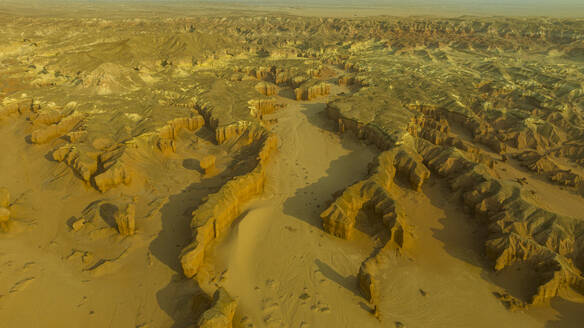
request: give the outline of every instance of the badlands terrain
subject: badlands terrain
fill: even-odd
[[[122,6],[110,11],[79,6],[26,12],[17,6],[0,10],[0,327],[582,327],[584,308],[584,20],[552,18],[464,17],[326,17],[292,15],[281,12],[206,8],[191,12]]]

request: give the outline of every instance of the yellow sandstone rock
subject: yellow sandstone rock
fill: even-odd
[[[256,167],[250,172],[244,175],[236,177],[226,183],[217,193],[209,195],[207,201],[193,211],[193,218],[191,222],[194,237],[194,241],[182,250],[180,258],[184,274],[189,278],[194,276],[197,272],[204,259],[206,250],[213,241],[219,238],[226,232],[233,222],[241,213],[242,207],[253,198],[262,193],[265,181],[265,163],[278,145],[276,136],[264,131],[259,140],[262,146],[258,154],[258,162]]]
[[[10,212],[7,208],[3,207],[0,207],[0,230],[3,232],[9,232],[11,227],[12,223],[10,220]]]
[[[115,214],[115,219],[119,233],[125,236],[133,235],[135,232],[135,203],[129,203],[124,210],[118,210]]]
[[[48,142],[54,139],[62,136],[66,134],[71,131],[74,127],[82,121],[84,116],[79,113],[74,113],[59,121],[59,123],[53,124],[48,126],[44,128],[38,129],[33,131],[31,137],[31,141],[36,144],[40,144]]]
[[[237,307],[237,303],[227,292],[224,288],[220,287],[215,293],[213,306],[202,314],[198,321],[198,328],[232,328],[233,319]]]
[[[5,207],[7,208],[10,204],[10,194],[7,188],[0,188],[0,207]]]
[[[208,155],[201,160],[200,163],[201,168],[205,170],[205,176],[210,176],[214,174],[216,170],[215,163],[217,158],[213,155]]]

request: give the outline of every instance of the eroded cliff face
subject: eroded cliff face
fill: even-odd
[[[31,142],[38,144],[45,143],[56,138],[63,136],[71,131],[78,124],[83,120],[83,115],[75,112],[59,120],[57,123],[51,124],[47,126],[33,131],[31,137]]]
[[[412,189],[418,191],[424,182],[431,174],[422,162],[421,156],[407,146],[399,146],[393,149],[381,153],[377,159],[377,166],[368,178],[349,186],[321,215],[324,230],[331,234],[344,239],[350,239],[354,233],[357,214],[363,210],[380,219],[389,232],[385,244],[362,263],[357,276],[359,288],[366,299],[375,306],[379,301],[379,282],[377,278],[379,264],[390,250],[400,253],[410,250],[414,241],[414,229],[399,211],[398,206],[391,195],[391,189],[396,188],[394,178],[400,178],[406,181]],[[379,315],[376,309],[373,315]]]
[[[550,155],[541,154],[536,151],[524,151],[526,152],[519,153],[514,156],[522,165],[538,175],[544,176],[551,182],[564,186],[573,187],[579,190],[584,183],[583,176],[575,172],[570,168],[566,168],[557,164],[557,159],[555,159]]]
[[[251,129],[247,131],[254,142],[259,144],[256,167],[250,172],[234,178],[226,183],[217,193],[209,195],[207,201],[197,208],[193,213],[191,224],[194,240],[191,244],[184,248],[181,255],[181,262],[184,274],[190,278],[196,274],[204,259],[206,250],[229,229],[233,221],[240,215],[243,208],[249,201],[262,193],[265,181],[265,165],[278,145],[276,136],[266,131],[259,133]]]
[[[255,89],[260,93],[265,96],[273,96],[278,94],[278,86],[269,82],[263,81],[255,85]],[[277,82],[282,83],[282,80]]]
[[[10,194],[7,188],[0,187],[0,231],[6,233],[10,231],[12,224],[11,220],[10,203]]]
[[[582,153],[576,144],[556,147],[567,135],[543,121],[533,125],[529,119],[518,125],[514,116],[503,116],[493,119],[482,113],[462,110],[456,111],[433,105],[411,104],[405,108],[415,115],[410,118],[407,128],[408,136],[396,137],[394,126],[390,124],[380,127],[366,122],[367,115],[358,113],[345,102],[334,101],[327,106],[327,115],[338,123],[340,132],[352,131],[360,138],[383,149],[391,149],[379,155],[381,164],[385,154],[392,151],[398,140],[414,140],[415,146],[409,148],[412,153],[402,157],[393,155],[393,163],[404,163],[409,172],[417,172],[407,175],[412,188],[418,190],[427,176],[422,172],[428,168],[447,181],[453,192],[459,192],[464,205],[472,210],[476,216],[480,217],[488,234],[485,246],[487,257],[493,261],[495,270],[499,271],[518,265],[525,265],[538,273],[538,280],[531,282],[533,287],[528,295],[501,294],[502,301],[511,307],[523,307],[528,304],[544,304],[568,287],[583,294],[583,228],[580,220],[559,215],[534,205],[522,192],[521,188],[494,176],[492,171],[498,160],[475,144],[479,142],[498,154],[511,154],[526,167],[556,183],[577,188],[581,186],[582,180],[578,169],[574,170],[560,166],[549,153],[578,164]],[[362,207],[366,199],[376,200],[374,184],[368,180],[350,186],[322,215],[324,230],[342,238],[350,238],[356,214]],[[378,286],[375,281],[382,251],[363,262],[358,275],[359,287],[365,296],[373,305],[378,297]],[[572,134],[576,139],[580,138],[580,131],[568,126],[568,134]],[[348,85],[356,82],[349,77],[339,79],[339,84]],[[398,170],[398,165],[386,170],[392,178]],[[461,137],[461,131],[467,130],[471,139]],[[456,125],[459,131],[454,133],[451,125]],[[532,149],[519,153],[515,149]],[[508,155],[503,155],[501,160],[505,162]],[[355,70],[352,65],[348,70]]]
[[[418,190],[429,175],[428,169],[423,165],[419,156],[405,147],[399,147],[380,154],[378,158],[378,166],[368,179],[360,181],[346,189],[321,215],[324,230],[331,234],[344,239],[350,239],[353,234],[357,213],[365,207],[373,208],[375,213],[381,215],[383,222],[390,227],[398,221],[394,202],[389,193],[394,184],[393,180],[396,175],[407,180],[414,190]],[[410,241],[407,236],[402,236],[400,244]]]
[[[584,225],[581,220],[562,216],[539,207],[527,199],[523,190],[514,183],[502,181],[493,174],[491,170],[493,161],[477,155],[476,149],[466,147],[464,142],[448,142],[448,124],[453,118],[429,121],[423,117],[418,117],[410,128],[411,133],[417,136],[417,149],[427,167],[447,180],[453,192],[459,192],[464,205],[480,218],[488,234],[485,244],[486,254],[494,263],[494,270],[499,271],[518,264],[526,265],[539,274],[538,281],[533,281],[533,287],[528,295],[520,295],[518,299],[508,295],[507,304],[518,306],[522,304],[539,304],[546,303],[563,289],[568,287],[583,293],[582,254],[584,243],[582,236]],[[554,162],[548,158],[539,154],[536,149],[517,154],[516,158],[533,171],[540,173],[547,174],[550,179],[564,177]],[[433,111],[423,110],[432,115]]]
[[[215,292],[213,304],[210,309],[209,309],[202,314],[198,321],[198,327],[203,328],[231,328],[233,325],[233,319],[237,307],[237,303],[227,292],[224,288],[221,287]]]
[[[283,107],[283,105],[277,103],[276,99],[272,98],[273,99],[253,99],[249,101],[250,109],[250,113],[252,116],[261,120],[264,115],[273,113],[277,110]]]
[[[337,122],[339,132],[342,133],[350,131],[356,135],[360,139],[362,139],[369,143],[376,145],[379,149],[386,150],[394,146],[397,140],[394,138],[388,135],[380,128],[371,124],[366,124],[350,118],[343,116],[338,106],[333,103],[329,103],[325,110],[329,118]]]
[[[194,115],[190,117],[185,117],[177,118],[169,122],[158,131],[158,139],[156,143],[160,151],[165,152],[176,152],[176,148],[175,141],[181,129],[186,129],[191,132],[195,132],[204,126],[204,118],[200,115]]]
[[[488,168],[471,160],[461,151],[434,145],[425,140],[420,140],[419,150],[427,166],[441,176],[447,178],[453,191],[460,192],[463,203],[482,219],[489,234],[485,244],[487,256],[494,261],[494,269],[498,271],[518,263],[527,264],[540,275],[540,281],[534,282],[533,291],[524,301],[530,304],[542,304],[558,294],[562,288],[569,287],[582,293],[584,278],[581,273],[584,242],[582,235],[584,227],[581,220],[561,216],[540,208],[526,200],[518,187],[500,182],[489,173]]]
[[[302,84],[298,88],[294,89],[296,100],[312,100],[318,97],[329,95],[331,88],[330,84],[323,82],[313,82],[309,81],[309,82]]]
[[[114,218],[117,226],[118,231],[121,235],[128,236],[134,235],[136,229],[135,216],[136,208],[135,203],[131,202],[124,206],[124,208],[120,209],[114,214]]]

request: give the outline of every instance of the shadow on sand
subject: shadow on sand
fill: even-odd
[[[298,189],[293,195],[284,201],[283,208],[284,213],[322,230],[322,223],[320,215],[330,204],[334,199],[334,194],[342,191],[350,185],[366,177],[369,164],[374,160],[377,150],[372,149],[368,152],[363,152],[363,145],[351,132],[341,136],[340,141],[343,148],[348,151],[348,154],[342,155],[330,162],[325,174],[315,182]],[[302,105],[301,113],[306,116],[308,122],[324,132],[336,134],[336,127],[334,122],[327,117],[324,111],[325,103],[309,103]],[[350,291],[356,296],[362,297],[357,287],[357,280],[356,275],[350,275],[346,277],[341,276],[337,271],[327,264],[317,259],[315,263],[324,276]]]
[[[432,178],[423,186],[424,193],[433,205],[445,211],[446,216],[438,220],[444,226],[440,229],[432,229],[433,236],[443,243],[445,251],[452,256],[472,265],[481,268],[481,278],[492,284],[500,287],[519,300],[528,301],[529,296],[535,292],[534,287],[539,279],[537,273],[531,268],[526,265],[514,265],[497,272],[493,271],[493,264],[485,255],[485,245],[488,235],[487,229],[472,214],[465,214],[465,210],[459,199],[458,194],[453,194],[443,181],[437,181]],[[546,322],[546,327],[550,328],[563,327],[582,327],[582,313],[584,313],[584,304],[571,302],[556,296],[551,302],[550,306],[560,313],[558,319]]]
[[[209,305],[209,298],[200,288],[194,279],[188,279],[184,277],[179,257],[182,249],[194,239],[191,227],[192,212],[204,202],[206,196],[218,192],[223,185],[233,177],[247,173],[255,166],[257,149],[253,145],[241,148],[229,166],[219,174],[190,185],[177,194],[170,196],[167,202],[160,210],[162,223],[162,229],[154,240],[150,243],[149,248],[152,255],[171,269],[176,273],[168,284],[157,293],[157,299],[160,306],[174,321],[173,328],[185,327],[193,323]],[[184,168],[201,171],[195,161],[185,160],[183,164]]]
[[[162,229],[157,236],[151,243],[149,247],[151,254],[171,269],[176,273],[165,287],[158,291],[156,295],[159,306],[164,311],[175,321],[171,328],[179,328],[186,327],[194,323],[199,316],[209,305],[205,301],[206,294],[200,288],[194,279],[187,279],[183,274],[179,257],[182,249],[192,241],[193,237],[190,225],[192,217],[191,213],[202,203],[205,196],[218,191],[225,182],[226,178],[223,174],[209,179],[204,180],[199,183],[193,183],[178,194],[171,196],[161,210]],[[202,301],[194,301],[194,295],[199,295]],[[192,312],[198,308],[203,309],[196,315]]]
[[[368,156],[364,159],[363,152],[356,151],[364,147],[350,132],[340,137],[341,144],[349,153],[331,161],[325,175],[315,182],[297,190],[293,196],[287,199],[284,203],[283,212],[322,230],[322,223],[320,217],[320,213],[326,209],[334,199],[333,194],[343,190],[348,186],[366,177],[368,164],[373,160],[373,156]],[[314,104],[303,104],[301,112],[307,117],[307,121],[318,128],[329,133],[336,131],[335,124],[325,116],[327,115],[323,112],[324,104],[320,103]],[[360,166],[358,175],[347,175],[347,172],[355,171],[355,166]]]
[[[340,286],[352,292],[355,296],[360,297],[362,296],[357,287],[358,283],[356,275],[349,275],[345,277],[341,275],[335,270],[332,267],[318,259],[315,259],[315,263],[320,271],[324,276],[330,280],[335,282]]]
[[[558,311],[558,315],[556,319],[548,321],[545,326],[547,328],[578,328],[583,326],[584,312],[584,303],[578,303],[570,301],[558,297],[551,299],[550,305],[554,310]]]

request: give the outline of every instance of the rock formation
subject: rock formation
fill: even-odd
[[[258,155],[257,166],[249,173],[236,177],[229,181],[216,193],[209,195],[206,202],[197,208],[192,214],[191,227],[193,231],[194,240],[191,244],[184,248],[181,254],[181,263],[185,276],[192,277],[196,274],[204,259],[206,250],[214,240],[219,239],[228,230],[232,223],[240,214],[243,207],[250,200],[263,192],[265,180],[265,164],[277,145],[277,140],[275,135],[264,132],[258,136],[257,142],[261,145]]]
[[[202,168],[205,172],[205,176],[211,176],[216,170],[215,165],[216,157],[212,155],[208,155],[203,158],[200,162],[201,169]]]
[[[34,125],[50,125],[55,124],[59,122],[63,119],[64,115],[61,111],[53,109],[49,109],[40,112],[33,122]]]
[[[98,154],[94,154],[87,152],[81,152],[76,146],[69,144],[68,145],[62,146],[54,150],[51,155],[54,160],[65,163],[80,177],[86,182],[89,183],[93,175],[97,172],[98,166]]]
[[[441,118],[441,115],[432,112],[433,116],[422,114],[413,118],[408,128],[408,132],[413,136],[423,138],[437,145],[448,145],[464,151],[468,153],[468,156],[472,157],[474,161],[482,163],[492,168],[495,166],[495,160],[488,155],[481,151],[479,147],[457,136],[452,135],[450,132],[450,125],[447,119]]]
[[[254,99],[249,101],[250,107],[250,112],[252,116],[257,118],[262,119],[264,115],[274,113],[277,109],[282,107],[282,105],[277,104],[275,99],[271,98],[272,99]]]
[[[334,101],[327,104],[326,111],[328,117],[337,123],[339,132],[342,133],[351,131],[353,133],[360,139],[364,140],[368,143],[374,144],[378,149],[385,150],[392,148],[396,143],[399,138],[388,134],[379,127],[373,124],[367,124],[345,116],[342,112],[341,106]]]
[[[381,153],[378,158],[378,166],[368,179],[360,181],[346,189],[321,215],[324,230],[331,234],[344,239],[351,239],[358,212],[365,207],[371,207],[377,214],[381,215],[383,222],[395,235],[392,239],[401,247],[407,246],[411,239],[411,231],[398,216],[395,211],[395,204],[389,193],[393,185],[393,180],[396,175],[406,178],[414,190],[419,190],[424,182],[429,176],[429,170],[421,163],[421,157],[404,146]]]
[[[171,120],[166,125],[159,129],[158,134],[158,139],[156,143],[159,150],[163,152],[170,152],[174,153],[176,150],[175,141],[181,129],[186,129],[190,131],[194,132],[204,126],[205,122],[203,116],[197,114],[190,117],[182,117]]]
[[[307,100],[309,101],[319,97],[328,95],[330,93],[331,85],[325,82],[308,82],[303,84],[299,87],[294,90],[296,98],[296,100]]]
[[[12,223],[10,219],[10,210],[4,207],[0,207],[0,231],[6,233],[10,231]]]
[[[272,96],[277,95],[278,91],[278,87],[274,84],[267,82],[263,81],[257,84],[256,83],[255,89],[260,93],[265,96]]]
[[[69,132],[82,121],[84,116],[81,114],[76,112],[64,118],[59,121],[59,122],[33,131],[31,137],[31,141],[36,144],[46,143],[56,138],[63,136]]]
[[[126,146],[122,145],[103,152],[92,150],[86,148],[82,150],[81,148],[72,144],[67,144],[56,149],[51,153],[51,157],[55,160],[67,164],[76,174],[80,178],[87,183],[94,186],[99,191],[104,192],[120,184],[130,184],[132,177],[132,172],[122,163],[125,156]]]
[[[419,145],[419,151],[428,167],[441,176],[448,178],[452,189],[461,192],[463,203],[482,219],[490,234],[485,244],[487,256],[494,261],[494,269],[498,271],[517,263],[527,264],[540,275],[541,279],[533,288],[533,292],[522,301],[532,304],[546,303],[551,298],[557,295],[562,288],[569,287],[584,294],[584,277],[580,271],[584,266],[582,253],[584,252],[584,225],[580,220],[561,216],[538,207],[526,201],[518,187],[500,182],[491,175],[486,167],[467,158],[464,153],[458,150],[436,146],[422,139]]]
[[[521,165],[536,173],[536,174],[546,176],[549,181],[565,186],[574,187],[579,188],[584,182],[584,178],[570,169],[561,168],[550,155],[543,155],[535,151],[529,151],[529,150],[515,155],[514,157],[521,162]]]
[[[211,308],[204,312],[198,320],[198,327],[203,328],[232,328],[233,319],[237,307],[237,303],[227,292],[222,286],[215,293],[214,298],[214,302]]]
[[[115,220],[118,230],[121,235],[126,236],[134,235],[135,231],[135,204],[132,202],[128,203],[124,209],[119,209],[114,215]]]
[[[125,146],[122,146],[100,154],[98,158],[99,168],[100,168],[93,177],[93,179],[95,186],[99,191],[104,192],[121,184],[129,184],[132,179],[132,171],[124,163],[123,159],[127,156]]]
[[[10,204],[10,194],[6,188],[0,188],[0,231],[5,233],[10,231],[12,224],[10,217],[10,212],[9,208]]]
[[[10,203],[10,194],[7,188],[1,187],[0,188],[0,207],[5,207],[5,208],[9,207]]]
[[[341,238],[350,239],[354,231],[358,212],[364,209],[381,219],[383,226],[387,228],[388,234],[385,244],[375,251],[373,255],[363,262],[358,273],[358,286],[365,298],[372,304],[378,304],[378,283],[375,277],[382,253],[392,250],[399,252],[406,251],[412,247],[414,238],[413,229],[399,213],[396,208],[396,204],[389,192],[394,184],[395,175],[405,178],[409,183],[412,189],[419,190],[424,182],[429,176],[429,170],[425,167],[419,154],[405,146],[400,146],[379,154],[377,166],[371,175],[366,179],[348,187],[321,215],[324,230],[329,233]]]
[[[368,259],[361,264],[357,277],[359,290],[360,290],[364,298],[371,304],[376,304],[379,298],[379,294],[378,287],[375,281],[374,275],[378,273],[377,266],[374,261]]]

